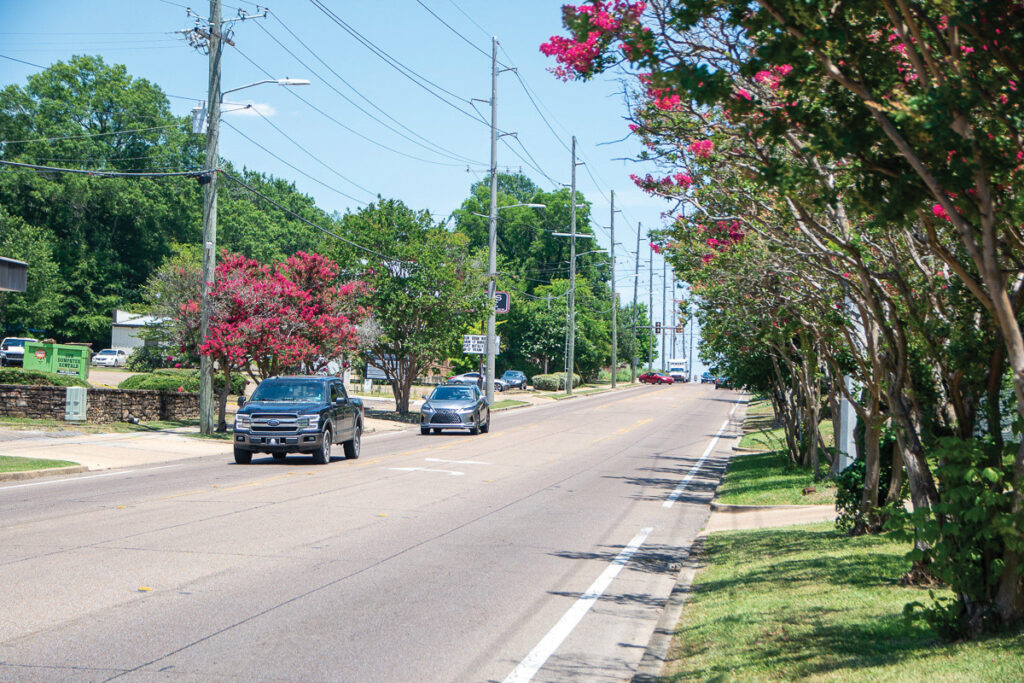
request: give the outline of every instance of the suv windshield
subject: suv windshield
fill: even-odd
[[[449,400],[474,400],[474,395],[472,389],[463,387],[453,386],[441,386],[434,389],[428,400],[448,401]]]
[[[12,347],[23,347],[28,340],[22,339],[7,339],[4,343],[5,346]]]
[[[264,382],[259,385],[251,397],[251,401],[280,402],[307,403],[322,403],[324,398],[323,384],[319,382],[301,381],[274,381],[272,382]]]

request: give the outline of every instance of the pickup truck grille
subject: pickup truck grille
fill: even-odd
[[[251,429],[252,432],[268,433],[277,433],[298,432],[298,418],[297,414],[255,414],[252,416]]]

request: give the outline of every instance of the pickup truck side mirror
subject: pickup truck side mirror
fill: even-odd
[[[237,400],[237,405],[240,409],[245,403],[245,397],[243,396],[239,396]]]
[[[347,402],[347,398],[346,398],[342,396],[337,398],[336,397],[335,403],[339,405],[343,405]]]

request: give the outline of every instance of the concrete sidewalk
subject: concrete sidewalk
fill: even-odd
[[[754,529],[786,526],[836,520],[837,513],[834,505],[780,506],[736,506],[716,504],[712,503],[712,511],[701,535],[721,531]]]

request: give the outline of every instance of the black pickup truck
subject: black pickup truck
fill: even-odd
[[[276,459],[283,459],[288,453],[310,453],[317,464],[329,464],[333,444],[342,443],[346,459],[358,458],[364,421],[364,409],[360,399],[349,397],[341,380],[333,377],[309,376],[270,377],[259,384],[248,403],[241,397],[234,424],[234,459],[237,464],[250,464],[255,452],[268,452]]]

